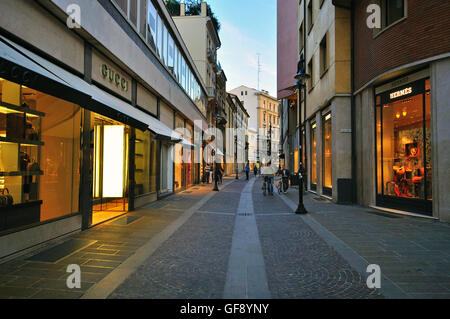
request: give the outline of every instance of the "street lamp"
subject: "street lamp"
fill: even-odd
[[[238,170],[237,153],[237,142],[238,138],[236,134],[234,138],[235,142],[235,164],[236,170],[235,168],[236,174],[235,179],[237,180],[239,179],[238,174]]]
[[[302,125],[300,123],[299,136],[299,150],[300,148],[299,156],[299,198],[297,210],[294,212],[297,214],[306,214],[307,212],[303,202],[303,174],[302,176],[303,169],[303,165],[302,161],[303,155],[303,139],[301,135]],[[310,78],[310,76],[304,72],[304,60],[300,60],[298,67],[298,72],[294,78],[298,81],[295,86],[298,88],[298,101],[300,101],[301,91],[304,88],[304,104],[306,97],[306,85],[303,83],[305,79]],[[302,118],[301,113],[301,108],[300,103],[298,103],[299,115],[300,122]],[[304,57],[302,55],[301,59]]]
[[[216,113],[217,114],[214,114],[216,126],[215,129],[216,133],[215,140],[216,140],[214,154],[214,161],[213,165],[214,175],[214,186],[213,191],[219,191],[218,184],[218,170],[216,158],[217,154],[217,131],[218,123],[221,122],[222,123],[227,120],[222,116],[220,114]]]

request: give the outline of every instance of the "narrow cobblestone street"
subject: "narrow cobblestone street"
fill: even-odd
[[[450,248],[449,225],[436,221],[384,214],[358,206],[344,206],[321,200],[314,194],[305,195],[305,205],[310,214],[298,215],[293,214],[298,192],[291,188],[286,195],[263,196],[261,189],[262,180],[252,178],[247,182],[243,176],[238,181],[231,177],[225,178],[219,192],[211,192],[212,185],[197,186],[128,214],[137,218],[126,226],[111,222],[68,237],[0,265],[0,298],[175,298],[179,299],[228,298],[450,298]],[[34,262],[32,256],[70,240],[87,240],[88,245],[65,257],[53,262]],[[379,264],[383,276],[381,289],[369,289],[366,284],[366,268],[368,264]],[[81,268],[81,289],[69,289],[66,284],[68,264],[78,264]]]

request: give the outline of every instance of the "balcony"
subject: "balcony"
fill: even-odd
[[[215,62],[213,63],[212,64],[212,65],[214,72],[218,72],[219,71],[219,67],[217,63]]]
[[[215,64],[216,64],[216,56],[214,52],[210,49],[208,49],[207,52],[207,58],[210,63]]]
[[[217,98],[216,94],[216,90],[215,87],[207,87],[207,91],[208,99],[209,101],[214,100],[218,99]]]

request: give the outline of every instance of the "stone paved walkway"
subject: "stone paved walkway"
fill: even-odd
[[[318,200],[317,194],[308,193],[304,198],[305,206],[311,217],[335,236],[341,240],[366,261],[367,264],[378,264],[381,268],[381,273],[397,287],[408,298],[439,298],[446,299],[450,298],[450,224],[428,219],[396,215],[382,212],[357,205],[338,205],[326,200]],[[291,188],[286,196],[296,204],[298,203],[298,191]]]
[[[367,289],[366,278],[353,269],[342,257],[305,223],[299,215],[295,215],[279,196],[263,196],[261,189],[262,182],[260,179],[255,185],[253,192],[254,207],[258,207],[257,214],[257,222],[264,255],[270,290],[273,298],[305,298],[309,299],[318,298],[382,298],[377,290]]]
[[[211,193],[212,185],[207,184],[195,186],[184,192],[172,195],[127,215],[142,216],[139,220],[127,226],[118,226],[108,222],[85,231],[77,233],[61,240],[55,241],[37,250],[0,265],[0,298],[31,298],[36,299],[59,298],[80,298],[91,288],[95,286],[137,251],[142,246],[168,227],[182,215],[185,210],[194,205],[207,195]],[[76,239],[93,240],[95,243],[55,263],[39,262],[28,261],[27,258],[70,239]],[[81,269],[81,289],[67,289],[66,280],[68,275],[66,271],[69,264],[79,264]],[[233,182],[234,178],[224,178],[224,184]]]
[[[61,240],[76,239],[92,240],[94,243],[55,263],[32,262],[26,259],[37,251],[0,265],[0,298],[230,298],[260,297],[265,298],[386,298],[399,297],[424,298],[450,298],[450,228],[448,224],[428,220],[379,214],[373,210],[355,205],[345,206],[317,200],[314,194],[305,195],[305,205],[309,212],[306,216],[293,214],[298,194],[296,190],[290,189],[288,195],[262,196],[261,179],[241,180],[226,177],[218,192],[211,192],[212,185],[196,186],[188,190],[166,198],[127,215],[142,217],[128,226],[107,223]],[[365,268],[369,263],[380,264],[383,277],[381,290],[367,288]],[[67,264],[81,264],[82,276],[81,290],[66,288]]]

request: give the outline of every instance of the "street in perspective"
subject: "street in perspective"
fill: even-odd
[[[281,308],[297,311],[299,306],[288,301],[314,299],[450,299],[450,27],[450,1],[435,0],[207,0],[0,0],[0,299],[109,299],[144,299],[172,318],[281,318]]]

